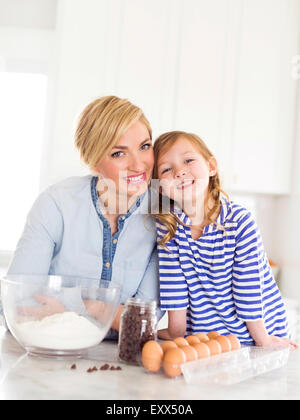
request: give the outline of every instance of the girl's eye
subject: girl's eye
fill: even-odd
[[[160,173],[163,174],[164,174],[171,170],[171,168],[167,168],[165,169]]]
[[[121,151],[120,151],[113,153],[111,156],[111,157],[116,158],[120,157],[121,156],[123,152]]]
[[[188,159],[187,158],[186,163],[190,163],[195,160],[193,159]]]
[[[151,143],[147,143],[141,146],[142,151],[143,150],[148,150],[151,146],[152,148],[152,144]]]

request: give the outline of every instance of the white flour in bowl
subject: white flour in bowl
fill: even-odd
[[[55,350],[71,350],[84,349],[99,344],[105,332],[83,316],[80,316],[74,312],[65,312],[45,317],[38,321],[32,321],[15,324],[12,329],[16,336],[25,346],[36,347]]]

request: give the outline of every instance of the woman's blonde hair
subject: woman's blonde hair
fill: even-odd
[[[75,135],[75,144],[80,152],[81,159],[93,170],[96,166],[114,147],[122,136],[129,128],[132,124],[139,120],[145,125],[149,132],[149,135],[152,140],[152,131],[149,122],[140,108],[132,104],[129,100],[119,98],[115,96],[105,96],[95,100],[85,107],[80,116]]]
[[[186,138],[199,152],[204,158],[208,162],[210,158],[214,157],[202,139],[195,134],[182,131],[171,131],[163,134],[157,138],[154,144],[154,152],[155,162],[153,172],[153,178],[158,180],[158,159],[160,154],[165,152],[177,142],[181,138]],[[210,176],[208,188],[208,193],[204,204],[205,208],[205,216],[209,223],[209,224],[214,223],[216,224],[212,217],[221,207],[221,193],[224,194],[229,202],[229,197],[222,189],[218,170],[214,176]],[[175,235],[178,223],[182,223],[174,213],[171,212],[167,214],[160,213],[155,215],[158,220],[167,227],[168,233],[160,240],[160,245],[164,246],[166,242],[172,239]],[[208,208],[208,203],[210,199],[214,203],[212,208]]]

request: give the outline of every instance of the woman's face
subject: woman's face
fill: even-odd
[[[115,188],[115,193],[129,198],[133,196],[139,196],[146,191],[152,174],[154,162],[154,157],[152,143],[147,127],[141,122],[137,121],[128,129],[120,139],[118,143],[112,150],[108,156],[98,163],[95,169],[100,175],[104,182],[107,181],[108,187]]]

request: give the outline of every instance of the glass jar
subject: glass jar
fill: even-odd
[[[156,301],[144,302],[139,299],[131,298],[126,301],[123,312],[121,316],[118,347],[119,359],[128,363],[135,364],[141,364],[141,351],[145,343],[150,340],[157,340],[157,326]]]

